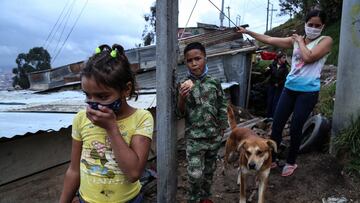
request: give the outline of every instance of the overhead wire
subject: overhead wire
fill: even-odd
[[[231,17],[229,17],[222,11],[210,0],[208,0],[212,5],[226,17],[236,28],[238,30],[240,29],[239,26],[236,25],[230,18]],[[257,46],[248,38],[246,38],[247,41],[254,46]],[[243,35],[247,35],[248,34],[242,33]]]
[[[86,1],[83,6],[73,25],[71,29],[63,43],[61,47],[55,56],[53,62],[54,62],[60,53],[61,53],[62,49],[66,43],[68,39],[73,31],[77,23],[85,9],[87,5],[89,0],[86,0]]]
[[[52,43],[53,40],[59,31],[59,30],[61,27],[65,19],[68,14],[69,11],[73,5],[76,0],[73,0],[73,1],[69,7],[68,7],[66,12],[62,17],[60,21],[60,22],[56,28],[54,33],[50,38],[50,40],[46,46],[45,49],[48,49]]]
[[[208,0],[217,10],[221,12],[221,14],[225,16],[238,30],[239,28],[226,14],[221,10],[210,0]]]
[[[188,19],[186,23],[182,33],[180,37],[180,40],[182,38],[184,33],[185,33],[185,30],[188,24],[194,10],[197,4],[198,0],[196,0],[196,1],[193,7]]]
[[[263,24],[257,25],[251,28],[253,29],[262,27],[266,25],[265,23]],[[278,20],[276,21],[272,22],[274,23],[279,23],[285,21],[283,20]]]
[[[53,52],[56,53],[58,49],[59,45],[65,30],[67,27],[67,25],[73,10],[75,6],[76,0],[74,0],[70,8],[67,13],[66,18],[64,23],[60,34],[58,38],[56,46]]]
[[[56,22],[53,26],[46,39],[43,45],[42,44],[42,48],[43,46],[44,48],[47,43],[54,30],[58,23],[65,10],[67,6],[70,1],[71,0],[68,0],[62,10],[59,16],[56,21]]]
[[[244,4],[241,16],[243,17],[241,19],[242,23],[240,24],[244,23],[245,19],[245,14],[248,7],[248,1],[246,0],[244,0],[244,3],[242,4]]]

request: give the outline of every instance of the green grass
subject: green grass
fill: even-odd
[[[333,45],[332,48],[331,53],[328,58],[326,62],[326,64],[332,64],[337,65],[338,63],[339,46],[340,34],[341,20],[338,21],[332,24],[325,28],[322,34],[325,35],[332,37],[333,41]]]
[[[319,94],[319,101],[316,106],[314,110],[316,113],[320,113],[324,116],[328,118],[331,118],[333,113],[334,105],[334,100],[336,88],[336,83],[334,83],[327,86],[323,86],[320,91]]]
[[[344,153],[346,153],[347,156],[346,156],[348,160],[345,160],[345,170],[349,173],[359,176],[360,176],[360,115],[358,118],[354,119],[348,127],[340,132],[334,139],[334,145],[337,152],[337,154]]]
[[[253,71],[257,71],[262,73],[265,72],[265,68],[269,66],[273,61],[271,60],[260,60],[259,62],[254,65],[253,70]]]

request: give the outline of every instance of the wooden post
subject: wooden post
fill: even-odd
[[[176,202],[177,179],[176,136],[175,118],[174,111],[176,107],[174,99],[175,88],[174,81],[175,71],[177,66],[178,48],[177,34],[178,24],[178,0],[166,1],[168,0],[157,0],[156,3],[156,79],[157,101],[156,125],[157,131],[157,171],[158,175],[157,192],[157,203],[169,203]]]

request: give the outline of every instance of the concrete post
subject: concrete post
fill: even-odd
[[[267,10],[266,23],[266,33],[268,30],[268,22],[269,12],[269,8],[270,0],[268,0],[267,3]]]
[[[336,94],[332,125],[332,141],[336,134],[340,131],[348,126],[351,122],[351,120],[360,116],[360,84],[359,80],[360,76],[359,62],[360,56],[360,0],[347,0],[343,1],[341,25],[340,40],[339,56],[336,89]],[[330,153],[334,153],[334,149],[333,142],[331,142]]]
[[[157,171],[159,175],[157,185],[157,202],[162,203],[169,203],[176,202],[177,179],[176,136],[175,118],[174,111],[176,107],[173,94],[174,95],[175,90],[174,85],[174,72],[177,66],[178,51],[177,40],[178,18],[178,0],[166,1],[168,0],[157,0],[156,3],[156,79],[157,101],[156,130],[157,128]]]
[[[230,28],[231,27],[230,22],[231,22],[230,19],[231,19],[230,14],[230,6],[229,6],[227,7],[226,7],[228,11],[228,19],[229,17],[228,22],[228,27]]]
[[[224,13],[224,0],[222,0],[221,12],[220,15],[219,20],[220,18],[220,27],[223,27]]]

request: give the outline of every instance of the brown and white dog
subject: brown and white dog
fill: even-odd
[[[258,197],[258,203],[265,203],[264,197],[271,166],[272,160],[272,151],[277,151],[277,147],[275,142],[269,139],[262,138],[250,129],[246,128],[241,128],[237,127],[237,126],[232,108],[231,109],[230,104],[227,109],[230,126],[232,131],[226,142],[225,149],[224,166],[224,170],[227,169],[229,163],[235,160],[239,160],[239,169],[238,184],[240,184],[240,198],[239,203],[246,203],[246,175],[254,172],[259,182]]]

